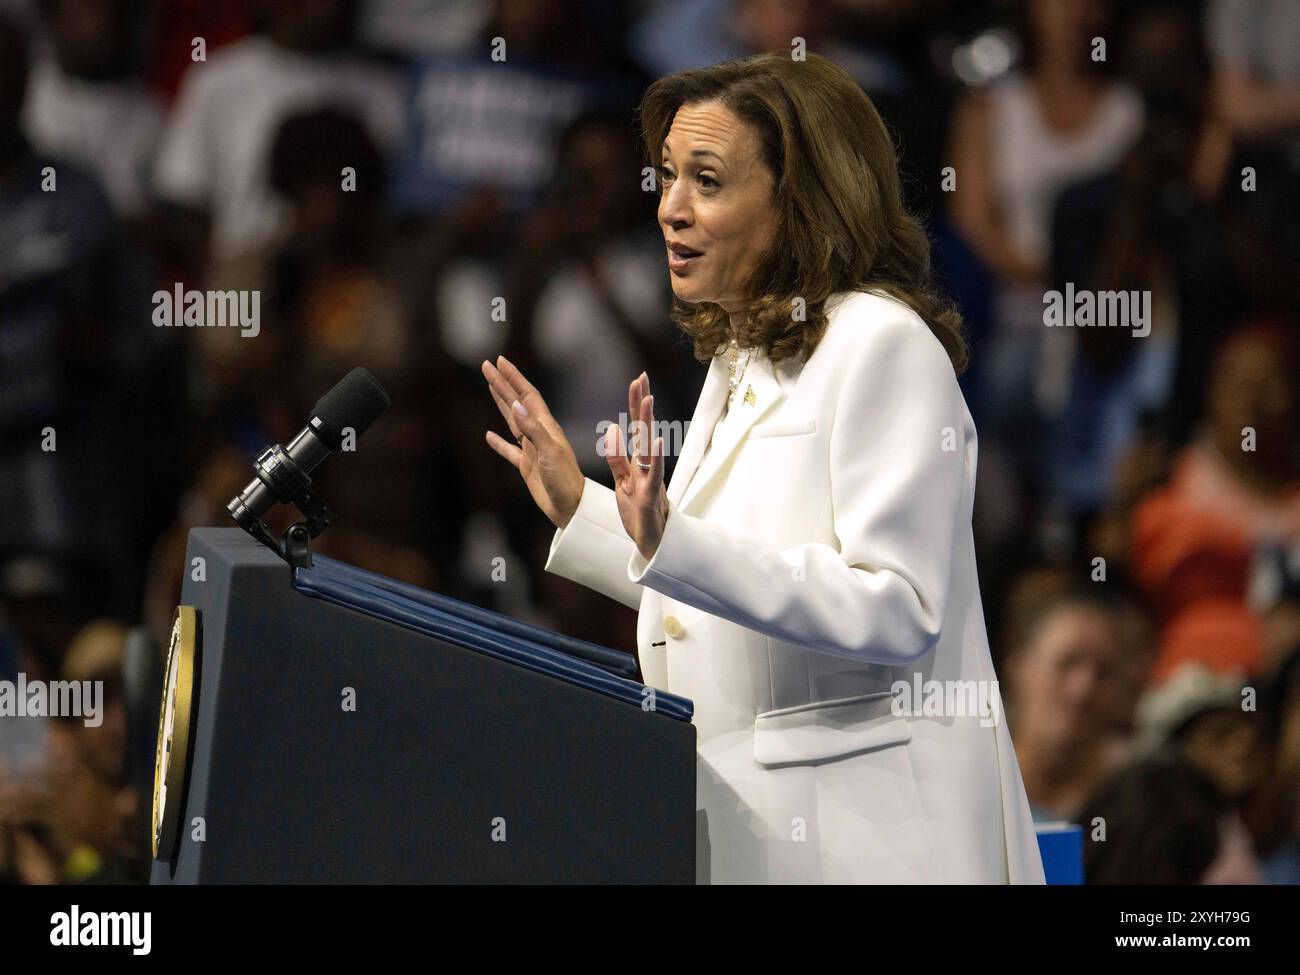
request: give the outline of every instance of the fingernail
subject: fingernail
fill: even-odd
[[[648,381],[648,377],[646,372],[644,371],[643,371],[639,378]]]
[[[512,408],[516,414],[522,417],[527,417],[528,413],[521,401],[516,400],[513,404]]]

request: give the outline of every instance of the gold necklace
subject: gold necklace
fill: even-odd
[[[737,372],[737,363],[739,348],[737,341],[733,338],[730,343],[729,383],[728,402],[732,400],[747,367],[753,351],[747,347],[744,363]]]

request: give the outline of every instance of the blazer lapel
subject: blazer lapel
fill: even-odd
[[[682,496],[706,449],[716,423],[721,414],[727,391],[728,370],[726,357],[719,355],[712,359],[692,418],[689,423],[681,451],[666,489],[667,498],[675,505],[679,507]]]
[[[770,412],[786,395],[770,361],[766,356],[756,352],[748,363],[728,410],[738,414],[729,419],[710,446],[710,442],[726,401],[728,378],[728,361],[726,355],[715,358],[683,451],[682,464],[688,460],[686,446],[692,450],[690,469],[681,473],[674,472],[674,487],[679,492],[675,500],[670,490],[669,497],[684,511],[703,489],[727,469],[729,459],[743,442],[751,427]]]

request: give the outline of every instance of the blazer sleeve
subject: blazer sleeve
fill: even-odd
[[[660,545],[649,562],[632,546],[626,578],[701,610],[790,643],[865,662],[896,664],[915,660],[936,646],[944,617],[957,519],[962,516],[966,458],[965,407],[947,352],[920,319],[901,318],[864,322],[866,335],[848,352],[833,411],[829,455],[833,527],[838,546],[812,542],[778,550],[754,535],[670,510]]]
[[[579,505],[567,526],[556,530],[544,569],[595,590],[633,609],[639,608],[644,588],[627,577],[628,558],[637,548],[624,529],[613,490],[586,477]]]

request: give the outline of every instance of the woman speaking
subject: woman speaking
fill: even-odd
[[[697,735],[698,872],[701,882],[1043,883],[1042,865],[992,666],[980,603],[971,523],[977,452],[976,431],[955,377],[967,360],[959,315],[932,290],[925,232],[903,207],[893,145],[874,106],[848,74],[815,54],[802,61],[771,53],[665,77],[648,88],[639,111],[646,150],[661,187],[658,213],[674,295],[674,317],[709,370],[668,488],[664,485],[664,438],[631,436],[612,424],[602,445],[613,475],[614,490],[586,478],[539,391],[505,358],[482,369],[514,441],[487,432],[489,446],[516,467],[538,505],[557,527],[546,568],[639,610],[638,651],[645,683],[694,700]],[[630,383],[628,413],[639,432],[656,430],[651,384],[644,372]]]

